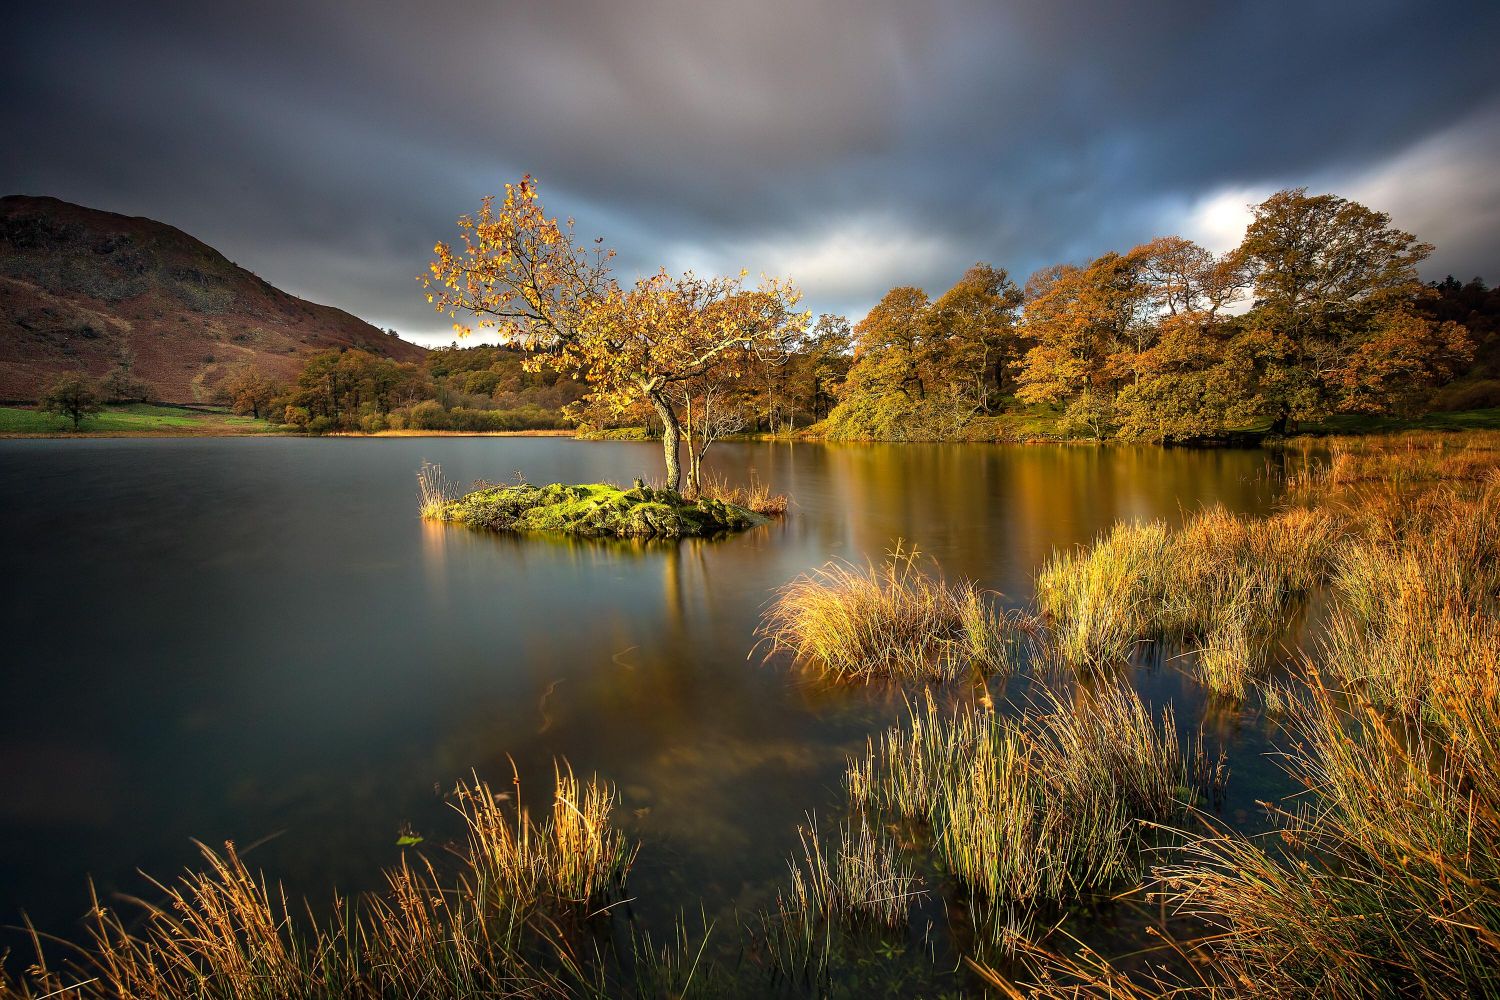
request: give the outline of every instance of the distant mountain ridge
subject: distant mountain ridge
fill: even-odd
[[[150,399],[180,403],[209,401],[233,366],[247,361],[282,379],[291,380],[308,354],[339,348],[357,348],[402,361],[420,361],[427,351],[334,307],[312,303],[278,289],[190,235],[162,222],[95,210],[48,197],[0,196],[0,400],[34,400],[57,375],[81,372],[101,378],[131,357],[135,376],[146,384]]]

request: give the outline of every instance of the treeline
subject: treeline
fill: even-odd
[[[236,412],[313,433],[400,430],[499,431],[566,427],[574,423],[564,410],[583,395],[584,389],[549,372],[529,373],[522,369],[522,353],[496,345],[461,348],[455,345],[430,351],[422,364],[395,361],[354,348],[311,355],[292,385],[283,384],[252,365],[232,371],[221,388],[227,401]]]
[[[1500,358],[1495,339],[1496,298],[1481,282],[1422,284],[1416,270],[1434,248],[1391,226],[1389,216],[1335,195],[1310,196],[1300,189],[1280,192],[1257,206],[1241,246],[1221,256],[1181,237],[1169,236],[1079,265],[1064,264],[1042,269],[1019,287],[1004,270],[979,264],[936,301],[914,286],[890,290],[853,331],[853,363],[824,429],[830,438],[899,440],[1005,436],[1000,413],[1046,414],[1061,434],[1171,441],[1211,439],[1244,427],[1286,432],[1299,423],[1347,412],[1410,414],[1445,403],[1439,389],[1470,368],[1479,350],[1481,374]],[[1448,404],[1500,405],[1496,384],[1470,380],[1465,394],[1449,394]]]
[[[1393,227],[1388,216],[1336,195],[1311,196],[1299,189],[1279,192],[1256,207],[1241,245],[1220,256],[1182,237],[1167,236],[1086,262],[1045,267],[1020,285],[1002,268],[978,263],[936,299],[914,286],[893,287],[853,328],[845,318],[826,314],[774,356],[761,356],[731,380],[691,379],[679,390],[689,437],[708,438],[735,431],[779,433],[815,424],[814,433],[841,440],[997,440],[1041,434],[1176,442],[1222,439],[1240,430],[1286,433],[1339,412],[1398,415],[1500,406],[1500,295],[1479,279],[1422,284],[1417,269],[1434,248]],[[585,426],[655,425],[650,406],[591,407],[586,400],[571,410]]]
[[[693,467],[713,440],[738,432],[784,433],[801,428],[842,440],[997,440],[1039,434],[1173,441],[1214,440],[1245,430],[1285,433],[1337,413],[1396,414],[1500,406],[1500,295],[1479,280],[1421,283],[1417,269],[1434,248],[1393,227],[1387,215],[1336,195],[1310,195],[1298,188],[1280,192],[1257,205],[1241,245],[1220,256],[1182,237],[1167,236],[1086,262],[1045,267],[1020,284],[1003,268],[978,263],[936,299],[910,285],[891,289],[858,324],[828,313],[777,342],[775,350],[734,351],[731,364],[707,366],[673,382],[669,393]],[[224,385],[237,410],[313,432],[392,429],[480,431],[575,426],[588,430],[660,426],[659,408],[644,394],[598,392],[587,377],[562,376],[555,366],[523,364],[528,355],[515,347],[455,346],[432,351],[421,365],[400,363],[355,350],[314,355],[292,386],[278,385],[252,369],[238,370]]]

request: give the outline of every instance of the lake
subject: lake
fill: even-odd
[[[622,481],[659,474],[657,445],[544,438],[237,439],[0,441],[0,538],[6,593],[0,611],[7,660],[0,674],[0,924],[15,924],[24,910],[46,931],[75,934],[91,875],[103,892],[148,893],[138,868],[161,878],[195,859],[193,837],[212,845],[229,839],[294,892],[325,900],[332,887],[373,888],[408,830],[438,847],[460,830],[443,794],[472,772],[508,789],[514,760],[527,801],[547,805],[554,757],[616,783],[626,806],[626,829],[645,844],[630,883],[639,920],[666,927],[679,909],[720,914],[766,904],[783,881],[805,814],[842,815],[844,758],[904,713],[899,689],[830,685],[756,651],[757,620],[776,588],[831,558],[878,559],[901,540],[936,558],[947,576],[970,576],[1017,607],[1030,600],[1032,575],[1053,549],[1088,541],[1118,519],[1170,519],[1215,500],[1239,511],[1265,511],[1278,499],[1269,452],[1073,446],[718,444],[707,465],[733,482],[752,476],[793,497],[787,518],[729,539],[651,545],[494,536],[418,520],[415,472],[432,461],[453,480]],[[1213,707],[1169,659],[1136,670],[1149,699],[1176,701],[1180,723],[1228,746],[1233,774],[1224,816],[1239,827],[1257,823],[1254,801],[1285,790],[1278,772],[1260,757],[1272,735],[1254,710]]]

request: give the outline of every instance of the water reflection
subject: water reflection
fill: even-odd
[[[406,823],[439,844],[458,830],[442,794],[469,771],[506,785],[514,759],[528,796],[545,801],[554,756],[617,782],[642,839],[640,915],[650,923],[703,898],[711,914],[775,891],[805,815],[839,810],[844,758],[904,712],[901,688],[834,686],[752,654],[760,610],[775,588],[832,557],[879,559],[901,539],[1018,605],[1030,599],[1032,574],[1053,549],[1086,542],[1117,518],[1170,518],[1217,500],[1236,510],[1265,510],[1275,494],[1260,453],[1081,447],[718,445],[708,470],[733,482],[763,481],[793,496],[792,516],[732,538],[676,544],[510,537],[421,522],[415,515],[414,474],[424,461],[440,463],[453,481],[505,478],[519,468],[531,482],[617,480],[652,474],[655,445],[543,439],[446,439],[0,442],[0,491],[12,509],[0,528],[10,590],[0,608],[12,663],[0,679],[0,924],[28,908],[44,929],[67,932],[82,907],[86,874],[98,876],[102,892],[142,889],[135,868],[165,874],[193,857],[189,838],[263,843],[251,858],[306,894],[373,885]],[[1169,658],[1139,669],[1137,683],[1154,703],[1174,702],[1181,724],[1233,749],[1232,807],[1253,821],[1254,799],[1274,796],[1278,778],[1252,756],[1270,745],[1272,726],[1255,715],[1213,707]],[[973,700],[992,689],[976,683],[951,694]],[[1021,689],[996,682],[997,703]]]

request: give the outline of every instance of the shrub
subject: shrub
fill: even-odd
[[[994,607],[993,598],[967,579],[951,585],[921,568],[917,550],[898,548],[882,566],[869,563],[862,567],[835,559],[780,589],[760,628],[771,655],[784,651],[837,677],[864,680],[892,676],[920,679],[951,679],[974,667],[990,673],[1011,667],[1034,626],[1020,612],[1001,612]]]

